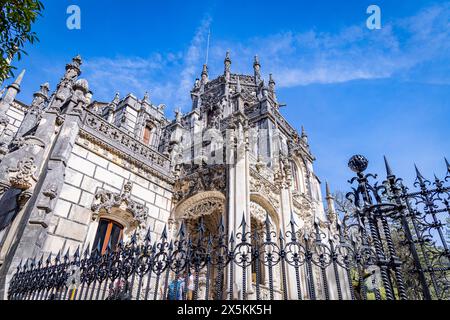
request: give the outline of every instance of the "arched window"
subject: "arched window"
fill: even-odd
[[[103,255],[109,246],[113,250],[115,250],[123,235],[123,226],[116,222],[108,219],[100,219],[95,239],[93,248],[98,249]]]
[[[153,130],[153,126],[151,124],[147,124],[144,129],[143,140],[144,144],[149,145],[151,143]]]

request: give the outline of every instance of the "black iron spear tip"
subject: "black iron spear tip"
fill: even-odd
[[[425,179],[418,168],[416,164],[414,164],[416,173],[416,176],[419,181],[420,182],[422,183]]]
[[[392,170],[386,156],[384,156],[384,160],[385,164],[386,172],[388,178],[391,177],[395,176],[394,175],[392,172]]]
[[[234,243],[235,240],[234,235],[234,231],[232,231],[231,234],[230,239],[230,243]]]
[[[450,164],[447,159],[448,158],[444,158],[448,172],[450,173]]]
[[[167,239],[167,227],[165,224],[161,237],[161,239]]]
[[[74,258],[78,258],[80,254],[80,245],[78,245],[76,252],[75,250]]]
[[[86,258],[88,255],[90,244],[91,243],[88,243],[83,254]]]
[[[238,227],[243,227],[245,230],[246,225],[245,214],[245,212],[243,212],[242,220],[240,226]]]
[[[70,256],[70,248],[68,248],[65,255],[64,254],[64,259],[68,260]]]
[[[291,211],[290,221],[289,223],[292,227],[296,226],[296,224],[293,211]]]
[[[145,239],[146,242],[151,242],[151,228],[149,227],[147,231],[147,233]]]
[[[61,253],[61,249],[60,249],[57,254],[55,258],[55,261],[58,262],[60,261]]]
[[[269,215],[268,211],[266,211],[265,224],[269,226],[270,226],[271,222],[270,223]]]

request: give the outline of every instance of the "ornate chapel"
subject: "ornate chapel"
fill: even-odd
[[[286,231],[292,218],[304,233],[312,230],[314,221],[326,225],[335,214],[332,197],[327,187],[327,210],[322,199],[320,180],[313,170],[314,157],[305,130],[297,131],[285,118],[280,110],[283,106],[278,101],[274,77],[263,79],[258,56],[253,61],[253,75],[232,73],[232,58],[227,51],[222,75],[210,80],[208,66],[204,65],[190,92],[192,104],[186,114],[177,109],[173,118],[166,117],[164,104],[154,104],[149,93],[140,98],[132,94],[121,96],[113,93],[109,102],[95,100],[95,94],[90,91],[88,81],[81,78],[82,58],[76,55],[66,66],[62,78],[53,90],[48,82],[36,89],[31,104],[23,103],[18,97],[25,71],[3,90],[0,102],[0,295],[3,300],[15,268],[26,258],[96,247],[101,253],[136,234],[139,241],[143,241],[148,231],[155,240],[165,233],[175,238],[182,222],[189,232],[194,234],[199,218],[205,222],[205,233],[213,234],[222,223],[228,235],[235,234],[246,220],[251,230],[259,230],[269,216],[274,233]],[[280,284],[280,274],[275,269],[274,282]],[[282,294],[279,286],[274,294]],[[249,276],[250,285],[256,280]]]

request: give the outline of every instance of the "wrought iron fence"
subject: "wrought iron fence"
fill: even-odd
[[[12,300],[105,300],[147,300],[166,299],[170,300],[279,299],[333,299],[340,300],[389,299],[449,299],[450,258],[445,229],[449,215],[450,187],[443,186],[450,178],[450,166],[447,161],[447,177],[440,181],[437,177],[433,184],[425,179],[417,169],[417,192],[410,192],[392,172],[386,160],[387,178],[381,185],[368,183],[374,175],[364,173],[369,162],[363,156],[353,156],[349,163],[350,168],[358,175],[349,182],[357,184],[347,196],[354,208],[342,217],[332,217],[325,223],[315,219],[311,229],[298,227],[293,216],[285,230],[275,230],[268,215],[262,228],[251,227],[244,218],[236,233],[226,230],[223,219],[214,233],[207,230],[201,217],[194,231],[188,233],[184,222],[175,235],[170,235],[165,228],[160,239],[151,239],[149,231],[144,241],[138,241],[135,234],[128,243],[120,242],[117,248],[109,247],[103,254],[97,249],[81,253],[79,248],[73,256],[59,253],[53,258],[29,259],[19,265],[9,285],[8,298]]]

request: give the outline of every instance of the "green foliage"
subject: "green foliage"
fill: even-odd
[[[10,66],[10,61],[14,58],[21,59],[22,55],[27,53],[23,49],[26,43],[35,43],[38,39],[36,34],[31,29],[32,25],[41,14],[44,7],[41,1],[37,0],[0,0],[0,75],[0,83],[9,77],[13,76],[13,71],[16,67]]]

